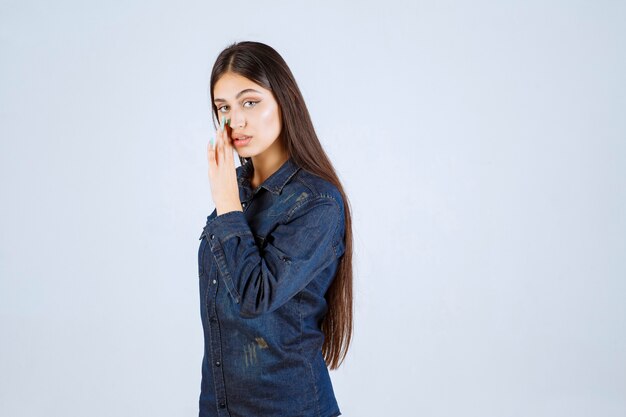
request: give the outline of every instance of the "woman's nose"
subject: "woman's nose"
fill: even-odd
[[[230,115],[231,123],[230,121],[230,126],[232,129],[236,129],[241,128],[245,126],[245,121],[243,115],[239,112],[232,111]]]

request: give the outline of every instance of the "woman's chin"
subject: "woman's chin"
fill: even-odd
[[[250,158],[252,155],[251,156],[250,152],[242,151],[236,151],[237,155],[242,158]]]

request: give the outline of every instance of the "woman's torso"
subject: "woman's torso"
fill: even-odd
[[[199,260],[199,281],[201,314],[205,344],[200,401],[200,416],[222,416],[239,417],[304,416],[332,417],[340,414],[326,365],[321,352],[324,336],[320,329],[320,323],[328,309],[324,296],[334,277],[339,260],[344,248],[342,239],[337,239],[326,256],[335,258],[300,291],[275,310],[253,317],[242,318],[239,311],[240,304],[236,303],[223,281],[214,254],[210,249],[205,227],[200,237]],[[244,166],[237,169],[244,216],[262,256],[264,246],[274,243],[272,232],[284,220],[286,215],[305,199],[325,197],[335,199],[343,207],[338,190],[330,183],[301,169],[289,160],[257,189],[252,190],[247,179],[250,173]],[[207,219],[207,225],[217,216],[215,211]],[[305,239],[307,236],[294,236],[294,239]]]

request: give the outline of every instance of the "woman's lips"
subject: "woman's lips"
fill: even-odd
[[[239,146],[244,146],[248,144],[252,138],[252,136],[248,136],[241,139],[233,139],[233,142],[234,146],[238,147]]]

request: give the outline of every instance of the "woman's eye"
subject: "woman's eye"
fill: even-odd
[[[248,102],[249,103],[253,104],[250,106],[246,106],[249,108],[253,107],[260,101],[245,101],[244,103],[244,107],[247,107],[245,106]],[[225,105],[224,106],[218,107],[218,111],[223,112],[221,113],[225,112],[221,110],[224,108],[229,106]]]

